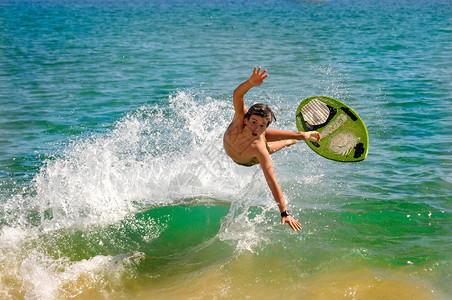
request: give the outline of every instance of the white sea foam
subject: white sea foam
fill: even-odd
[[[268,242],[265,232],[266,227],[264,224],[269,220],[266,220],[266,213],[274,207],[270,192],[265,183],[261,170],[257,170],[254,174],[252,182],[246,188],[241,191],[241,199],[232,203],[231,208],[228,214],[223,220],[222,227],[218,235],[220,240],[234,243],[237,252],[255,252],[258,247]],[[264,209],[257,215],[250,219],[250,208],[257,205],[261,206]],[[269,201],[263,203],[262,199],[268,199]]]
[[[39,214],[40,222],[43,230],[52,230],[85,224],[107,224],[123,219],[125,215],[157,205],[170,205],[175,201],[186,198],[211,197],[223,201],[233,201],[237,190],[241,190],[251,179],[252,172],[243,171],[235,166],[222,150],[222,134],[231,116],[225,117],[225,103],[183,92],[179,92],[169,98],[169,105],[152,107],[144,107],[127,115],[118,122],[112,130],[105,134],[96,134],[87,138],[75,140],[53,159],[49,159],[33,180],[32,196],[17,195],[7,201],[3,209],[7,211],[13,211],[15,227],[24,224],[29,225],[24,210],[35,209]]]
[[[57,259],[51,258],[33,250],[22,263],[20,267],[25,293],[25,299],[51,299],[72,298],[88,290],[95,288],[99,291],[109,292],[121,286],[121,276],[130,271],[129,265],[135,263],[144,258],[143,253],[129,253],[112,256],[107,256],[99,255],[87,260],[83,260],[76,262],[72,262],[66,258]]]
[[[210,199],[227,202],[241,201],[243,192],[254,179],[257,168],[245,168],[235,165],[225,154],[222,148],[222,135],[232,115],[231,106],[221,101],[183,92],[179,92],[169,98],[169,104],[152,107],[144,107],[128,114],[116,123],[114,128],[103,134],[96,134],[74,140],[53,158],[47,160],[35,177],[26,193],[16,195],[3,201],[1,209],[4,224],[0,230],[0,260],[2,267],[0,274],[0,295],[7,299],[21,293],[28,299],[57,299],[62,296],[73,297],[83,289],[88,289],[108,274],[115,274],[113,268],[120,266],[130,256],[96,256],[90,259],[74,262],[64,255],[57,258],[43,253],[45,236],[53,232],[86,228],[90,226],[105,226],[122,220],[128,215],[160,205],[174,205],[185,199],[200,202]],[[252,245],[253,236],[243,237],[244,245]],[[233,232],[241,231],[254,232],[249,228],[237,228]],[[112,284],[115,278],[108,278],[104,281]],[[71,283],[75,283],[76,289],[70,287]],[[7,284],[15,281],[13,287]]]

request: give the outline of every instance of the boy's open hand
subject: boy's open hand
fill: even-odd
[[[266,74],[267,70],[265,68],[261,73],[261,68],[259,67],[260,68],[255,67],[253,73],[249,79],[249,83],[254,86],[260,86],[263,82],[268,76],[268,74]]]
[[[288,223],[291,228],[295,231],[300,231],[301,229],[302,228],[300,223],[291,216],[290,215],[288,216],[282,217],[281,222],[281,226],[285,225],[284,224],[284,223]]]

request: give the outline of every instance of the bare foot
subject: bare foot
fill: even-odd
[[[287,146],[286,144],[287,147],[293,145],[297,143],[297,140],[291,139],[293,140],[286,140]]]

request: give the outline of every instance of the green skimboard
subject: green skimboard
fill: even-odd
[[[317,143],[315,142],[306,141],[309,147],[318,154],[326,158],[337,161],[346,162],[356,162],[364,160],[367,157],[369,142],[368,132],[364,123],[357,113],[347,105],[333,98],[322,96],[315,96],[302,100],[296,112],[296,122],[299,131],[318,131],[321,135],[321,141]]]

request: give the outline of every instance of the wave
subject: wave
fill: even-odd
[[[118,268],[126,270],[120,276],[129,276],[139,262],[147,265],[146,274],[152,273],[154,264],[175,255],[194,255],[207,244],[220,240],[237,240],[230,230],[238,221],[236,215],[244,216],[245,210],[238,213],[230,207],[232,203],[246,199],[243,203],[250,206],[253,198],[248,191],[251,183],[265,184],[256,178],[257,168],[246,169],[235,166],[222,150],[222,135],[232,115],[231,106],[225,102],[193,93],[180,91],[169,97],[167,102],[153,107],[143,107],[126,115],[108,132],[76,139],[48,160],[22,192],[2,200],[0,211],[0,261],[3,267],[0,276],[0,289],[5,297],[21,295],[27,298],[48,299],[78,295],[86,288],[105,283],[101,290],[115,289],[115,279],[108,276]],[[8,280],[14,282],[12,286],[7,284]]]
[[[14,196],[3,205],[3,222],[13,227],[39,224],[45,230],[52,230],[85,224],[106,224],[123,219],[126,215],[158,205],[169,205],[184,198],[209,197],[229,202],[248,184],[251,178],[248,172],[240,172],[225,155],[222,148],[222,134],[230,118],[225,116],[227,106],[224,102],[207,97],[203,99],[196,95],[184,92],[180,92],[170,97],[166,105],[152,107],[144,107],[128,114],[118,122],[112,130],[103,135],[98,134],[84,139],[74,140],[60,153],[47,161],[33,180],[31,187],[23,193]]]

